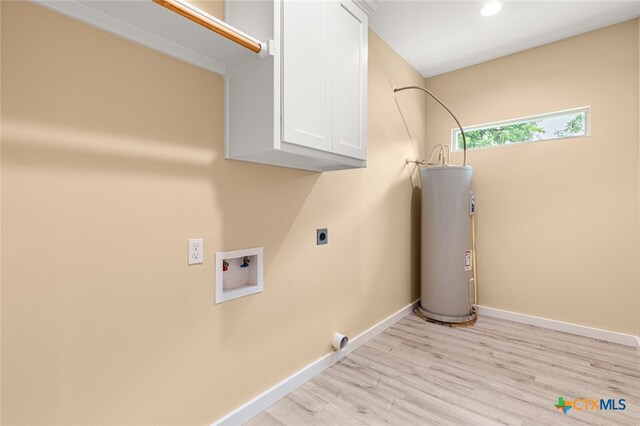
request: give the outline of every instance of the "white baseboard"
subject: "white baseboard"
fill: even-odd
[[[638,350],[639,356],[640,354],[640,336],[637,336],[636,339],[636,349]]]
[[[394,324],[414,310],[418,303],[418,301],[408,305],[372,327],[350,340],[346,348],[338,352],[328,353],[246,403],[214,422],[211,426],[228,426],[241,424],[249,420],[332,365]]]
[[[595,328],[554,320],[533,316],[482,306],[477,306],[479,315],[484,316],[497,318],[553,330],[592,338],[633,347],[636,346],[640,349],[640,341],[638,337],[621,333]]]

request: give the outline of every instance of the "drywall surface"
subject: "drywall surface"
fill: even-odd
[[[368,168],[319,174],[223,159],[223,82],[221,77],[162,55],[34,5],[21,2],[2,3],[2,424],[208,424],[330,351],[330,339],[335,331],[354,336],[418,298],[418,210],[404,158],[417,156],[391,92],[394,85],[423,83],[423,79],[375,35],[370,34],[369,139]],[[218,305],[214,304],[214,252],[264,246],[264,292]],[[187,240],[204,237],[204,265],[187,266]],[[423,97],[405,99],[404,107],[420,118],[426,114]],[[329,227],[330,244],[316,247],[316,228]],[[414,141],[424,141],[424,126],[410,128]]]
[[[477,248],[479,299],[481,305],[630,334],[637,333],[639,288],[638,167],[638,21],[634,20],[468,68],[427,79],[426,85],[443,99],[466,126],[591,105],[591,136],[468,151],[468,163],[474,167],[477,208]],[[427,103],[427,141],[429,146],[450,140],[450,131],[456,125],[437,104]],[[452,156],[455,162],[462,162],[462,154]]]

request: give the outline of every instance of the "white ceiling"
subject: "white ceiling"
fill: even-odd
[[[640,1],[541,1],[505,0],[502,12],[490,17],[482,17],[476,12],[486,1],[384,0],[370,18],[370,27],[379,35],[397,52],[425,77],[429,77],[483,62],[541,45],[638,17],[640,13]]]

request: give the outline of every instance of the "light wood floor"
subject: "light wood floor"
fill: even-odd
[[[496,425],[640,425],[640,357],[634,348],[481,316],[472,328],[451,328],[427,323],[411,314],[247,423],[251,425],[403,425]],[[596,399],[625,398],[627,408],[623,411],[577,411],[573,408],[565,415],[555,407],[560,395],[569,400],[580,398]]]

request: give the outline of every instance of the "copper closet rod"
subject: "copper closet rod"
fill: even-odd
[[[205,13],[183,1],[179,0],[151,0],[154,2],[204,27],[256,53],[260,53],[262,49],[262,44],[258,41],[242,33],[216,18]]]

